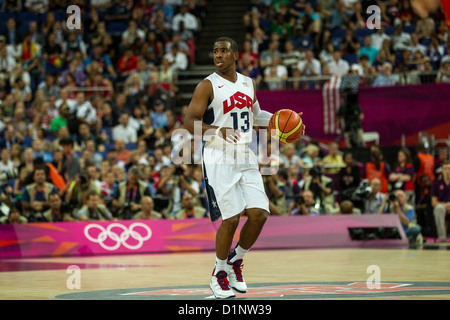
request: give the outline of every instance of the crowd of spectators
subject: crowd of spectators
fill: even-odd
[[[333,75],[342,76],[349,74],[356,74],[360,76],[362,85],[384,86],[400,84],[415,84],[435,82],[450,82],[450,57],[447,52],[450,42],[449,31],[444,14],[441,10],[426,18],[419,17],[413,11],[409,0],[358,0],[253,0],[243,19],[246,32],[246,40],[242,50],[241,69],[256,79],[257,83],[267,89],[302,88],[320,88],[325,81]],[[373,22],[374,11],[366,11],[371,4],[379,7],[380,23],[379,28],[370,29],[367,22]],[[313,82],[304,78],[315,77]]]
[[[208,216],[201,165],[195,164],[175,166],[171,161],[173,132],[182,125],[187,106],[179,103],[178,72],[195,62],[195,41],[206,11],[207,1],[99,1],[72,1],[82,9],[82,29],[69,30],[66,26],[65,1],[26,1],[19,7],[3,1],[0,10],[0,97],[1,103],[0,170],[1,193],[0,222],[5,223],[52,221],[183,218]],[[436,81],[448,81],[447,46],[450,40],[443,16],[439,12],[431,19],[418,19],[407,6],[407,1],[378,1],[382,15],[382,29],[368,32],[365,26],[367,5],[372,1],[254,0],[243,18],[246,35],[239,61],[239,71],[249,74],[260,85],[265,84],[271,89],[282,88],[284,83],[268,80],[307,76],[342,75],[354,71],[363,77],[376,76],[373,85],[395,84],[387,70],[397,73],[405,70],[438,71]],[[351,153],[342,154],[334,142],[324,151],[318,144],[301,142],[291,145],[284,145],[278,154],[270,154],[272,163],[280,166],[279,173],[264,178],[272,215],[306,215],[344,213],[381,213],[393,210],[403,211],[406,203],[414,209],[423,201],[419,159],[413,166],[402,159],[392,170],[376,149],[372,154],[374,158],[363,168],[357,167]],[[361,199],[360,186],[366,178],[372,185],[373,194]],[[387,204],[389,190],[399,190],[395,210]],[[316,88],[320,83],[313,81],[292,82],[295,88]],[[431,181],[441,176],[433,170]],[[382,202],[375,206],[371,196]],[[192,158],[200,158],[196,148]],[[410,237],[418,236],[415,228]],[[414,219],[405,212],[408,221]]]

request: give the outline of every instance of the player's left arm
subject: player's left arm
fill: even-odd
[[[273,114],[267,111],[263,110],[261,110],[259,103],[256,96],[256,85],[254,81],[252,81],[252,82],[254,89],[253,109],[254,125],[254,126],[263,127],[267,127],[271,118]]]
[[[256,86],[254,81],[252,81],[253,83],[255,95],[254,94],[253,106],[254,126],[256,126],[267,127],[273,114],[267,111],[263,110],[261,110],[259,103],[256,96]],[[303,132],[302,135],[306,134],[305,133],[305,126],[306,125],[302,124],[303,128]],[[303,114],[303,112],[300,112],[299,114],[300,118]]]

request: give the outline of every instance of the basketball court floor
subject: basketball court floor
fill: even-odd
[[[450,300],[450,243],[442,244],[427,243],[423,248],[411,249],[346,249],[294,250],[254,250],[249,252],[244,262],[244,275],[249,288],[247,294],[237,294],[236,300],[289,300],[342,299],[373,300],[377,299],[424,300]],[[209,285],[214,259],[214,252],[193,252],[191,253],[131,255],[115,255],[72,257],[5,259],[0,260],[0,300],[139,300],[213,300]]]

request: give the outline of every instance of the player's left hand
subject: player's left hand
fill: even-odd
[[[302,131],[302,136],[304,136],[306,131],[306,127],[304,123],[302,125],[303,130]],[[303,113],[304,112],[302,112],[298,113],[299,116],[302,117]]]

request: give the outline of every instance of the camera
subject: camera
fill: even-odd
[[[389,193],[388,197],[388,201],[391,202],[393,202],[397,200],[397,199],[396,195],[392,192],[390,193]]]
[[[303,205],[305,203],[304,200],[304,196],[300,194],[300,196],[299,194],[296,198],[296,203],[299,205]]]
[[[369,180],[364,180],[360,182],[360,183],[353,193],[353,197],[356,199],[361,200],[368,198],[370,194],[372,191]]]
[[[85,185],[88,181],[88,179],[86,175],[85,174],[81,174],[79,177],[80,179],[80,183],[81,185]]]
[[[14,169],[10,172],[4,172],[0,173],[0,185],[6,184],[8,181],[9,180],[16,179],[19,175],[18,169]]]
[[[184,169],[180,166],[175,166],[175,175],[176,175],[180,176],[184,174]]]

